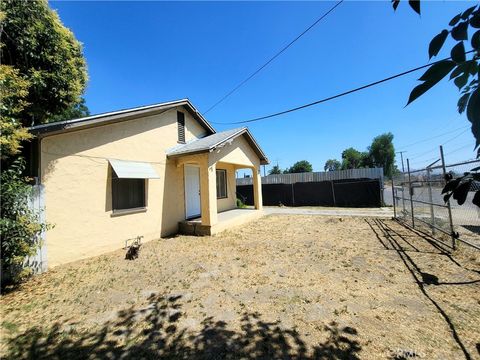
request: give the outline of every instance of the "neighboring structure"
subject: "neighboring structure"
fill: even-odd
[[[236,186],[235,173],[237,169],[248,168],[252,170],[255,188],[255,209],[262,209],[260,165],[268,163],[267,158],[246,127],[217,133],[187,99],[97,115],[79,119],[36,126],[30,129],[37,136],[27,149],[31,174],[38,177],[45,190],[45,220],[54,226],[46,235],[49,267],[124,247],[126,239],[143,236],[145,241],[177,233],[179,222],[201,216],[201,224],[211,235],[217,231],[217,213],[236,208]]]

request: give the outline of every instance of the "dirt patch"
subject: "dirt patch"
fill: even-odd
[[[125,358],[364,358],[399,358],[414,354],[421,358],[436,359],[479,358],[480,328],[480,254],[463,248],[450,255],[437,245],[390,220],[289,215],[273,216],[265,217],[239,229],[225,232],[213,237],[194,237],[182,236],[150,242],[144,245],[137,260],[127,262],[122,251],[62,266],[31,280],[20,289],[0,298],[2,325],[1,356],[8,358],[113,358],[121,356]]]

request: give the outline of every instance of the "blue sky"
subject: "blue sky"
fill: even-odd
[[[83,44],[89,71],[89,81],[85,96],[92,114],[188,97],[202,113],[333,6],[334,2],[126,2],[55,1],[50,3],[58,12],[63,22]],[[389,1],[346,1],[326,18],[238,91],[205,116],[219,131],[239,126],[216,123],[243,120],[279,111],[329,96],[428,63],[428,41],[446,26],[452,17],[476,2],[422,1],[422,17],[416,15],[403,0],[395,13]],[[473,141],[466,117],[455,112],[458,92],[453,83],[445,81],[405,108],[409,93],[422,73],[418,72],[352,95],[287,115],[248,125],[272,162],[286,168],[298,160],[306,159],[312,163],[315,171],[322,171],[326,160],[332,158],[340,159],[342,150],[349,147],[365,150],[374,136],[390,131],[394,134],[396,150],[406,150],[413,167],[424,166],[436,158],[439,144],[444,143],[447,162],[474,158]],[[449,56],[448,51],[442,51],[441,58]]]

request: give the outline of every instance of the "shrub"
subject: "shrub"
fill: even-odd
[[[11,163],[7,169],[2,169],[1,178],[1,212],[0,225],[1,247],[1,258],[2,282],[13,283],[17,283],[24,279],[32,273],[32,270],[24,265],[25,260],[27,256],[31,256],[35,254],[40,245],[38,235],[43,231],[47,229],[47,225],[40,223],[38,214],[29,207],[29,198],[32,194],[32,186],[27,183],[27,179],[22,175],[25,168],[25,163],[22,158],[18,158]]]
[[[241,199],[237,198],[236,200],[237,208],[245,208],[248,206],[244,204]]]

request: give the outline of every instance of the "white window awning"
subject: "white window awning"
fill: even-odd
[[[129,161],[122,160],[108,159],[109,162],[118,178],[143,179],[159,179],[160,177],[150,163]]]

